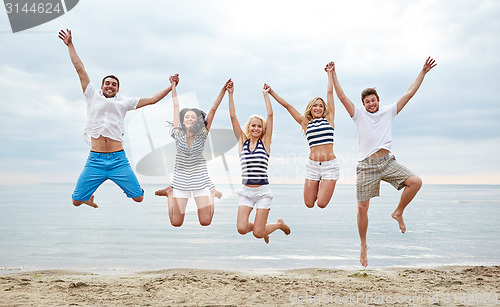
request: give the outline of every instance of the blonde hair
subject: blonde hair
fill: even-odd
[[[263,125],[261,137],[259,137],[261,140],[266,131],[266,121],[262,116],[254,114],[250,116],[246,124],[245,125],[244,133],[245,133],[247,139],[251,138],[250,137],[250,133],[249,131],[250,121],[253,119],[258,119],[262,121],[262,127]]]
[[[303,116],[307,118],[308,122],[311,122],[313,119],[313,117],[311,113],[311,110],[314,104],[317,100],[321,100],[323,102],[324,110],[322,117],[324,117],[328,115],[329,113],[328,107],[324,100],[320,97],[316,96],[311,99],[307,105],[304,113]]]

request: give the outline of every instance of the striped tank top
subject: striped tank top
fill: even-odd
[[[305,134],[309,144],[309,147],[317,146],[327,144],[334,144],[334,129],[325,118],[317,118],[308,123],[306,131],[306,134]]]
[[[242,174],[242,185],[265,185],[269,184],[267,172],[268,166],[269,155],[264,146],[263,142],[259,139],[255,148],[253,151],[250,151],[250,138],[244,142],[242,150],[240,154],[240,158]]]
[[[176,155],[172,187],[179,190],[186,191],[200,190],[206,188],[210,189],[215,187],[209,177],[207,169],[206,161],[203,155],[205,142],[207,138],[207,131],[203,130],[196,134],[192,145],[189,147],[187,143],[187,136],[185,132],[175,128],[172,134],[176,141]]]

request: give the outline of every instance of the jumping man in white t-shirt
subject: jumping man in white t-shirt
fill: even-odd
[[[368,223],[368,211],[370,198],[379,196],[380,181],[383,180],[389,183],[399,190],[404,188],[398,206],[391,215],[398,223],[403,234],[406,230],[403,215],[404,210],[421,188],[422,182],[421,178],[397,162],[391,153],[392,137],[392,124],[395,117],[415,94],[422,83],[426,73],[436,66],[435,60],[429,57],[426,61],[419,75],[403,96],[394,104],[382,107],[379,106],[380,99],[374,88],[365,89],[361,95],[363,107],[356,107],[345,95],[339,83],[338,78],[334,68],[334,86],[338,97],[353,120],[357,128],[359,139],[359,154],[356,185],[358,206],[357,218],[358,228],[361,243],[360,260],[361,264],[366,267],[368,263],[367,253],[368,249],[366,238]]]
[[[156,103],[166,96],[171,90],[171,86],[147,98],[130,98],[119,95],[119,81],[117,77],[112,75],[104,77],[100,90],[92,84],[83,64],[77,54],[72,41],[72,35],[70,30],[59,32],[59,37],[68,48],[70,58],[78,74],[87,105],[87,120],[84,131],[85,139],[92,148],[84,168],[79,178],[72,196],[74,206],[79,206],[83,203],[95,208],[99,207],[94,203],[94,192],[103,182],[109,179],[115,182],[125,192],[127,196],[137,202],[142,202],[144,193],[131,167],[123,149],[124,119],[126,112]],[[174,75],[169,78],[179,83],[178,75]]]

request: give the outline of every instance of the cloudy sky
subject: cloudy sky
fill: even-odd
[[[103,76],[112,73],[121,79],[120,91],[124,96],[146,97],[168,86],[168,76],[179,72],[181,80],[178,90],[183,104],[197,105],[207,111],[227,78],[234,79],[237,112],[242,123],[253,113],[265,114],[261,88],[265,82],[302,112],[311,96],[326,96],[326,74],[322,68],[330,61],[335,61],[338,75],[347,95],[359,106],[361,89],[375,86],[379,91],[382,105],[392,103],[402,95],[417,76],[428,56],[435,58],[438,64],[426,77],[418,93],[396,118],[393,129],[393,151],[399,161],[420,175],[426,183],[500,184],[500,101],[498,93],[500,82],[500,2],[495,0],[403,1],[397,0],[371,1],[299,1],[291,0],[151,1],[85,0],[63,16],[40,26],[13,34],[5,10],[0,13],[0,138],[0,184],[25,184],[75,182],[84,165],[89,149],[83,138],[86,109],[77,75],[70,61],[66,47],[56,35],[60,29],[71,28],[75,46],[93,82],[98,85]],[[272,149],[271,181],[278,183],[302,183],[308,147],[299,127],[282,107],[274,103],[275,125]],[[128,112],[126,150],[134,165],[152,150],[145,130],[150,134],[157,148],[168,144],[168,130],[163,123],[171,117],[171,101],[169,97],[147,110]],[[355,127],[347,113],[336,98],[336,138],[335,151],[341,166],[341,183],[354,183],[358,145]],[[225,98],[214,120],[213,129],[231,129]],[[208,162],[215,183],[227,181],[227,174],[220,172],[222,161],[219,157]],[[229,176],[239,177],[237,151],[233,148],[224,153],[230,168]],[[143,183],[165,182],[166,178],[139,176]]]

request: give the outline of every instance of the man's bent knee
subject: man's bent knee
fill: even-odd
[[[80,201],[72,200],[73,205],[75,206],[79,206],[84,203],[82,202],[84,201]]]
[[[134,198],[131,198],[136,202],[142,202],[144,198],[144,195],[142,195],[142,196]]]
[[[405,185],[413,188],[420,189],[423,183],[421,178],[419,176],[415,175],[413,175],[405,181]]]

